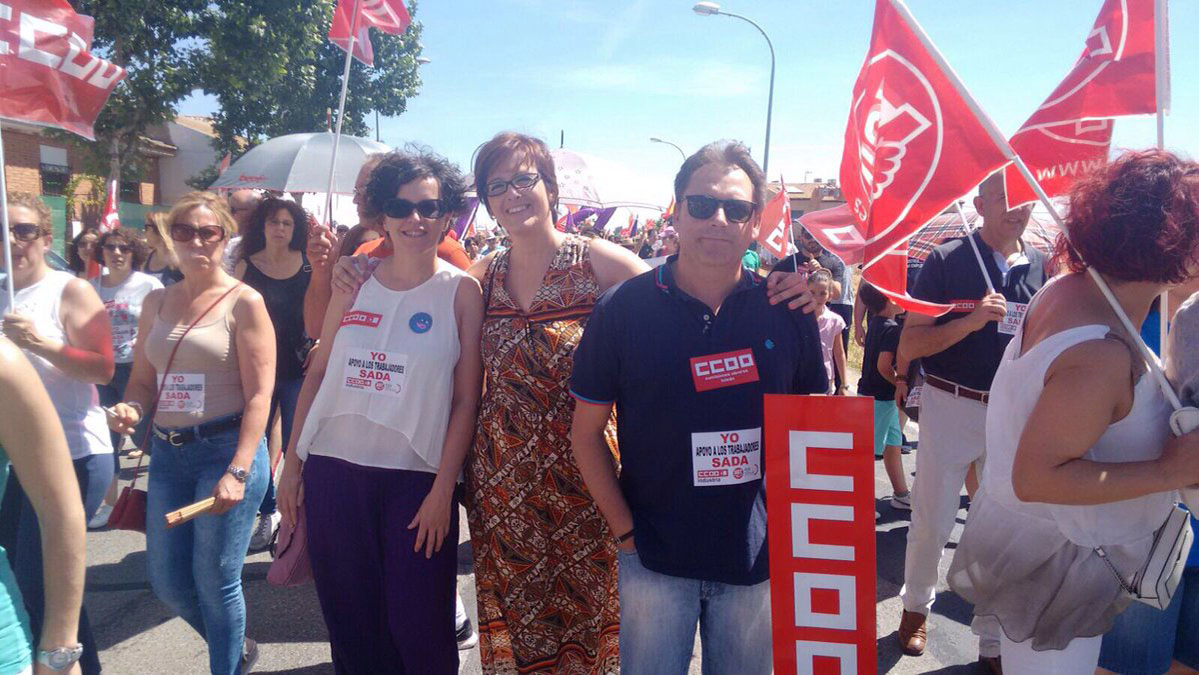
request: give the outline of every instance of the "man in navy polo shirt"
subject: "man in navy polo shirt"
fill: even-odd
[[[763,281],[741,270],[741,257],[755,236],[766,195],[765,176],[741,143],[721,142],[706,146],[685,161],[675,181],[680,250],[663,265],[609,290],[596,305],[575,355],[572,391],[577,400],[572,431],[574,454],[589,490],[619,542],[622,671],[631,673],[680,674],[687,672],[697,621],[703,634],[704,673],[766,674],[772,667],[762,452],[763,393],[823,393],[827,386],[815,317],[769,304]],[[622,466],[619,478],[602,437],[615,404]]]
[[[983,181],[974,203],[983,220],[981,229],[967,237],[951,240],[933,249],[920,272],[910,295],[923,300],[955,306],[948,314],[936,318],[909,313],[901,337],[899,352],[908,361],[921,358],[926,379],[921,399],[920,440],[912,498],[912,519],[906,543],[905,583],[900,595],[904,609],[897,636],[905,653],[919,656],[925,648],[927,617],[933,603],[943,549],[951,534],[959,504],[959,495],[971,464],[984,457],[987,392],[1005,349],[1022,320],[1030,298],[1045,282],[1045,256],[1020,241],[1031,214],[1028,207],[1007,210],[1002,171]],[[980,660],[993,671],[998,669],[999,639],[997,624],[978,622],[975,627],[980,636]],[[994,292],[989,292],[979,261],[981,257]]]

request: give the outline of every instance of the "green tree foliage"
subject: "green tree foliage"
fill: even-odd
[[[203,30],[210,50],[202,66],[203,89],[217,98],[220,107],[214,118],[220,152],[240,152],[235,138],[244,137],[251,145],[284,134],[325,130],[330,109],[336,111],[345,53],[326,39],[335,4],[334,0],[225,0],[213,2]],[[404,113],[408,99],[419,91],[418,63],[421,26],[415,23],[400,37],[371,30],[375,66],[369,69],[355,60],[352,64],[343,133],[366,135],[368,115],[377,110],[385,116]],[[415,18],[415,4],[408,5]]]

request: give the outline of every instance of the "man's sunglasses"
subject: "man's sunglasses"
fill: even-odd
[[[685,197],[688,212],[691,217],[702,220],[712,218],[718,208],[722,208],[727,221],[734,223],[743,223],[749,221],[753,216],[757,207],[751,202],[743,200],[721,200],[703,195],[690,195]]]
[[[31,223],[14,223],[10,225],[9,230],[15,240],[22,242],[31,242],[39,238],[45,234],[39,225]]]
[[[501,180],[491,181],[485,185],[486,195],[489,197],[497,197],[502,195],[506,192],[510,186],[518,191],[524,191],[533,187],[541,178],[539,174],[533,173],[525,173],[514,176],[511,180],[505,181]]]
[[[445,209],[440,199],[430,199],[414,202],[405,199],[395,198],[384,204],[383,212],[387,217],[395,219],[404,219],[410,217],[414,211],[424,219],[436,219],[444,215]]]
[[[123,254],[128,252],[132,252],[132,246],[128,244],[118,244],[111,243],[103,245],[103,249],[107,252],[114,254]]]
[[[225,236],[225,232],[223,228],[216,226],[202,226],[198,227],[188,224],[180,223],[176,223],[171,226],[171,236],[174,241],[181,243],[185,243],[192,242],[198,236],[203,243],[213,243],[222,240]]]

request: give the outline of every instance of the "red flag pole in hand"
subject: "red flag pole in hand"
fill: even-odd
[[[326,202],[326,225],[332,228],[332,205],[336,166],[336,162],[341,136],[350,73],[354,51],[354,45],[358,37],[358,30],[360,19],[360,7],[362,0],[353,0],[350,22],[350,27],[343,71],[330,165]]]

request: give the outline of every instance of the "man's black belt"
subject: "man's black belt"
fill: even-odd
[[[164,429],[155,424],[152,431],[156,437],[168,443],[174,447],[180,447],[196,440],[216,435],[229,430],[240,427],[244,415],[238,414],[234,416],[194,426],[175,429]]]

